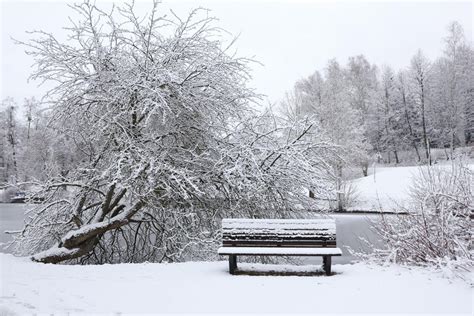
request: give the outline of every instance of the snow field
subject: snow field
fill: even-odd
[[[0,254],[1,275],[0,314],[65,313],[91,314],[96,313],[247,313],[369,313],[472,313],[472,289],[464,281],[445,279],[438,273],[417,268],[410,269],[397,266],[382,267],[359,263],[351,265],[333,265],[334,276],[272,276],[228,275],[227,261],[211,262],[195,262],[172,264],[126,264],[91,266],[47,265],[30,262],[27,258],[18,258],[5,254]],[[239,268],[251,271],[317,271],[320,267],[312,266],[258,265],[240,263]]]
[[[420,174],[420,170],[428,167],[424,166],[412,166],[408,167],[373,167],[369,169],[370,174],[366,177],[354,179],[349,182],[355,189],[355,197],[357,201],[353,205],[349,207],[349,210],[370,211],[380,211],[380,209],[387,211],[395,211],[400,209],[400,206],[407,206],[410,198],[409,193],[410,188],[413,184],[414,179]],[[444,165],[436,165],[436,168],[450,168],[449,164]],[[474,163],[470,163],[468,167],[474,171]]]

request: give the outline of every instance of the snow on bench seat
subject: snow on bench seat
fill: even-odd
[[[290,231],[323,231],[329,234],[336,234],[336,228],[335,221],[331,219],[314,219],[310,220],[296,219],[222,219],[222,229],[236,232],[245,231],[264,230],[284,233]]]
[[[337,248],[299,248],[277,247],[221,247],[217,250],[219,255],[280,255],[303,256],[322,256],[326,255],[337,256],[343,255],[341,249]]]

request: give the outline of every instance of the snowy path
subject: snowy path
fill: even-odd
[[[167,264],[128,264],[93,266],[71,266],[35,264],[24,258],[16,258],[11,255],[0,254],[1,283],[0,300],[0,314],[17,313],[48,313],[52,312],[87,313],[119,312],[124,313],[235,312],[246,313],[282,312],[287,313],[307,312],[312,313],[367,313],[371,312],[386,313],[472,313],[472,291],[467,284],[459,280],[450,281],[441,277],[437,274],[416,268],[410,270],[399,267],[382,267],[363,264],[347,265],[335,265],[333,269],[337,274],[331,277],[319,276],[306,277],[292,276],[250,276],[242,275],[232,276],[227,273],[227,262]],[[265,269],[270,267],[243,265],[248,268]]]

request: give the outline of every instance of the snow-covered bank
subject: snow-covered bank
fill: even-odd
[[[92,266],[45,265],[31,262],[26,258],[16,258],[11,255],[0,254],[1,276],[0,314],[17,313],[117,313],[179,313],[217,312],[224,313],[237,312],[244,313],[249,312],[256,313],[273,312],[296,313],[300,312],[317,313],[461,313],[472,314],[472,291],[464,281],[445,279],[435,272],[429,272],[418,268],[410,269],[395,266],[381,267],[360,263],[352,265],[334,265],[333,270],[336,274],[330,277],[322,276],[268,276],[228,275],[226,261],[171,264],[127,264]],[[241,265],[247,269],[283,269],[284,266]],[[315,267],[300,267],[293,270],[310,269],[315,271]]]
[[[355,201],[349,208],[349,210],[366,211],[393,211],[399,209],[399,206],[407,206],[410,197],[409,190],[412,185],[414,180],[420,173],[420,171],[427,168],[426,166],[411,166],[409,167],[380,167],[370,168],[370,174],[366,177],[355,179],[350,182],[355,191],[354,195]],[[435,168],[451,168],[449,163],[444,165],[436,165]],[[468,165],[470,169],[474,170],[474,163]]]

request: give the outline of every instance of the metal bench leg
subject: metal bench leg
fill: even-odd
[[[235,255],[229,255],[229,273],[233,275],[235,272],[237,268],[237,256]]]
[[[328,274],[328,277],[331,273],[331,256],[323,256],[323,268],[327,276]]]

